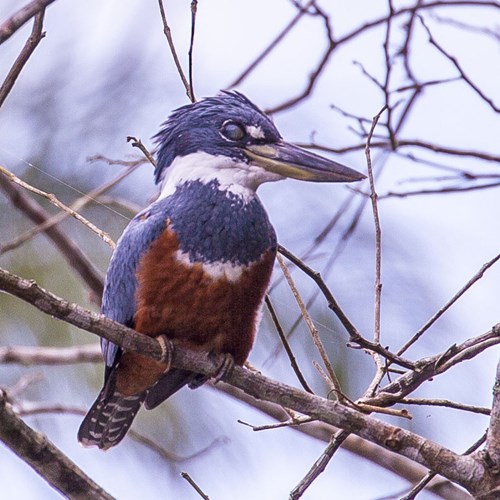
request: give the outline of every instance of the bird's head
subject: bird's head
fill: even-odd
[[[288,177],[307,181],[326,182],[349,182],[361,180],[366,177],[352,169],[283,141],[281,136],[271,119],[243,95],[237,91],[226,92],[182,107],[174,111],[155,137],[158,147],[155,181],[162,184],[162,197],[172,193],[178,185],[191,180],[198,180],[205,183],[217,179],[220,188],[242,193],[255,190],[261,183],[280,180]]]

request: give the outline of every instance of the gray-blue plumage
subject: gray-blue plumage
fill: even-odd
[[[221,191],[218,187],[218,182],[214,180],[206,184],[194,180],[178,187],[175,193],[168,198],[172,227],[180,243],[180,250],[188,254],[191,262],[229,262],[236,265],[247,265],[258,260],[267,250],[276,248],[276,235],[262,204],[256,196],[249,201],[229,191]]]
[[[118,241],[110,262],[105,282],[101,308],[101,312],[108,317],[127,326],[132,326],[133,318],[136,310],[135,297],[137,286],[136,270],[141,256],[164,229],[166,217],[158,204],[154,204],[138,213],[131,221]],[[101,347],[107,367],[113,366],[116,361],[120,351],[116,345],[104,338],[101,338]]]
[[[137,270],[140,259],[166,227],[167,218],[179,242],[179,250],[189,256],[189,260],[194,263],[228,262],[237,265],[248,265],[258,260],[268,250],[275,250],[277,244],[275,232],[261,203],[257,197],[247,200],[230,192],[222,191],[218,188],[218,182],[214,180],[206,184],[198,181],[191,181],[179,186],[173,194],[154,203],[134,217],[119,240],[108,269],[102,304],[102,313],[123,324],[132,326],[136,308]],[[112,367],[116,361],[120,351],[116,345],[104,339],[101,344],[107,366]]]

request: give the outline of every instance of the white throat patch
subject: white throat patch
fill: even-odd
[[[246,163],[229,157],[218,155],[213,155],[203,152],[197,152],[181,157],[177,157],[167,169],[161,187],[160,200],[174,193],[178,186],[188,181],[199,181],[206,184],[214,180],[219,181],[219,190],[229,191],[247,200],[253,199],[255,192],[259,185],[265,182],[272,182],[284,179],[281,175],[270,172],[258,166]]]

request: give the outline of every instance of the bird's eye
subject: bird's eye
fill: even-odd
[[[235,122],[227,121],[221,126],[221,133],[223,136],[225,138],[232,141],[236,141],[240,140],[245,136],[245,132],[244,128],[240,125]]]

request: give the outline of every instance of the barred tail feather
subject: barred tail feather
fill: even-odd
[[[147,391],[131,396],[124,397],[114,389],[110,395],[109,386],[106,384],[84,419],[78,432],[78,441],[85,447],[97,446],[101,449],[106,450],[116,445],[123,439],[130,427],[147,394]]]

